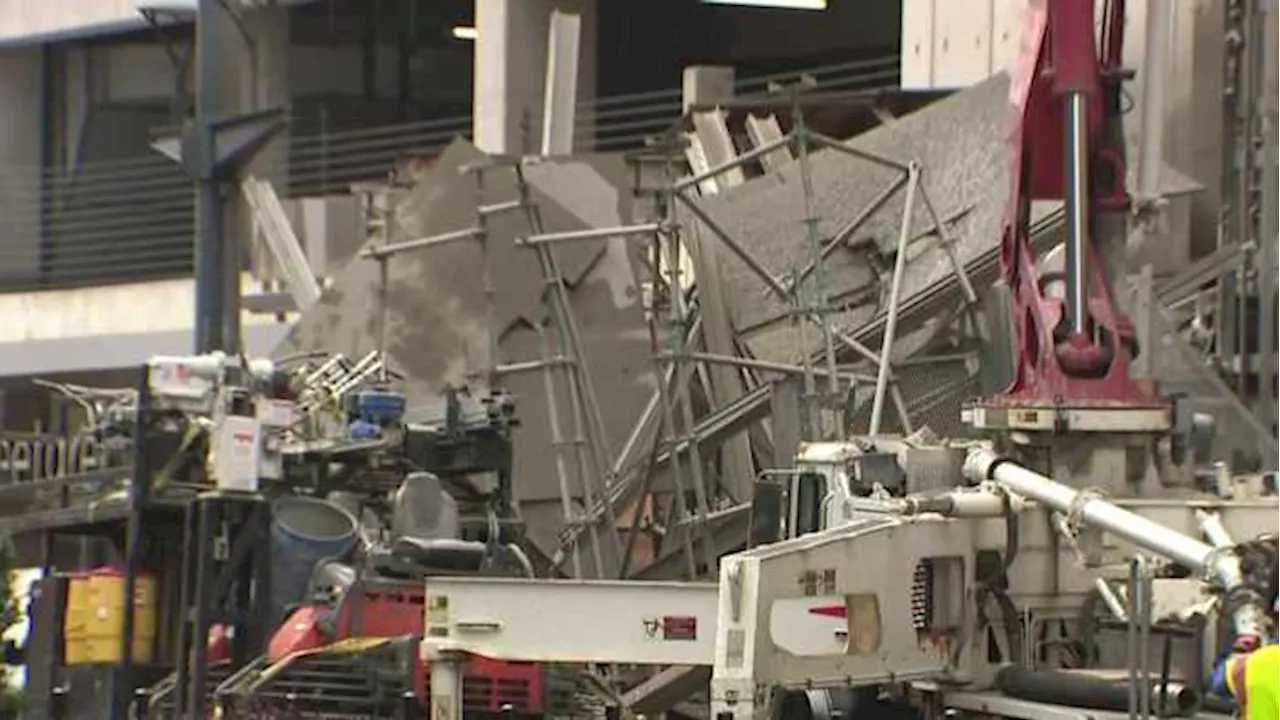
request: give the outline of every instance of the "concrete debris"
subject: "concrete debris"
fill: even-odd
[[[944,221],[950,219],[962,263],[998,246],[1008,191],[1004,134],[1008,119],[1008,78],[1002,74],[848,141],[850,147],[905,164],[914,159],[922,165],[921,185]],[[699,202],[714,221],[779,277],[805,268],[811,253],[803,224],[804,200],[798,162]],[[872,267],[876,261],[889,270],[901,227],[906,190],[900,190],[850,238],[865,249],[836,251],[826,265],[825,291],[839,311],[833,318],[841,328],[855,328],[871,319],[887,295],[888,275]],[[902,173],[827,148],[812,153],[814,199],[822,239],[831,237],[852,220]],[[782,362],[795,355],[796,341],[786,319],[787,305],[766,293],[764,284],[737,258],[725,259],[726,288],[734,313],[734,322],[758,357]],[[953,272],[935,237],[928,237],[912,244],[902,292],[903,298],[923,290]],[[918,193],[911,225],[912,238],[927,234],[934,228]],[[815,287],[815,274],[807,285]]]

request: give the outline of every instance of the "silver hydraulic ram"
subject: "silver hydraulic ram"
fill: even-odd
[[[1075,515],[1086,525],[1102,529],[1154,554],[1170,559],[1215,582],[1228,592],[1243,586],[1244,580],[1239,558],[1228,548],[1216,548],[1102,499],[1091,491],[1079,490],[1057,482],[1005,459],[985,447],[970,450],[964,465],[965,476],[972,482],[992,481],[1009,492],[1061,512]],[[1267,621],[1260,597],[1256,602],[1243,602],[1234,610],[1232,618],[1237,637],[1258,639],[1266,636]]]

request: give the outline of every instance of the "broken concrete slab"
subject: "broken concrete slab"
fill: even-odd
[[[916,160],[922,168],[920,183],[942,220],[949,221],[959,260],[963,263],[997,247],[1008,193],[1004,133],[1008,120],[1008,78],[1001,74],[846,142],[849,147],[902,163]],[[724,229],[778,277],[805,268],[813,254],[803,226],[804,199],[798,162],[697,203]],[[814,203],[821,238],[828,238],[847,225],[902,173],[828,148],[812,153]],[[748,330],[746,339],[756,356],[779,361],[790,359],[798,350],[795,336],[785,320],[787,305],[765,294],[765,286],[738,258],[726,258],[724,267],[737,327]],[[862,306],[842,302],[832,320],[842,327],[851,329],[869,320],[885,302],[888,282],[880,284],[865,255],[837,249],[825,266],[825,294],[871,300]],[[910,247],[909,263],[901,292],[905,298],[934,284],[953,271],[935,236],[925,237]],[[869,239],[887,257],[896,250],[907,192],[902,188],[867,221],[852,239]],[[918,192],[910,230],[911,236],[927,236],[934,226]],[[810,332],[810,343],[817,343],[818,333]]]

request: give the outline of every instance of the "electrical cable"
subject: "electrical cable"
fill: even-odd
[[[1010,656],[1009,660],[1018,665],[1023,664],[1030,659],[1023,657],[1023,632],[1016,607],[1005,589],[1008,583],[1007,574],[1017,556],[1020,543],[1019,522],[1010,497],[1006,492],[1002,494],[1003,515],[1005,522],[1005,548],[999,566],[989,572],[978,583],[978,604],[980,621],[989,622],[982,609],[988,596],[995,601],[1004,621],[1009,647]]]

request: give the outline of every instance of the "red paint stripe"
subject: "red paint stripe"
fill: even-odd
[[[822,616],[840,618],[845,618],[847,614],[845,606],[841,605],[833,605],[829,606],[822,606],[810,608],[809,613]]]

